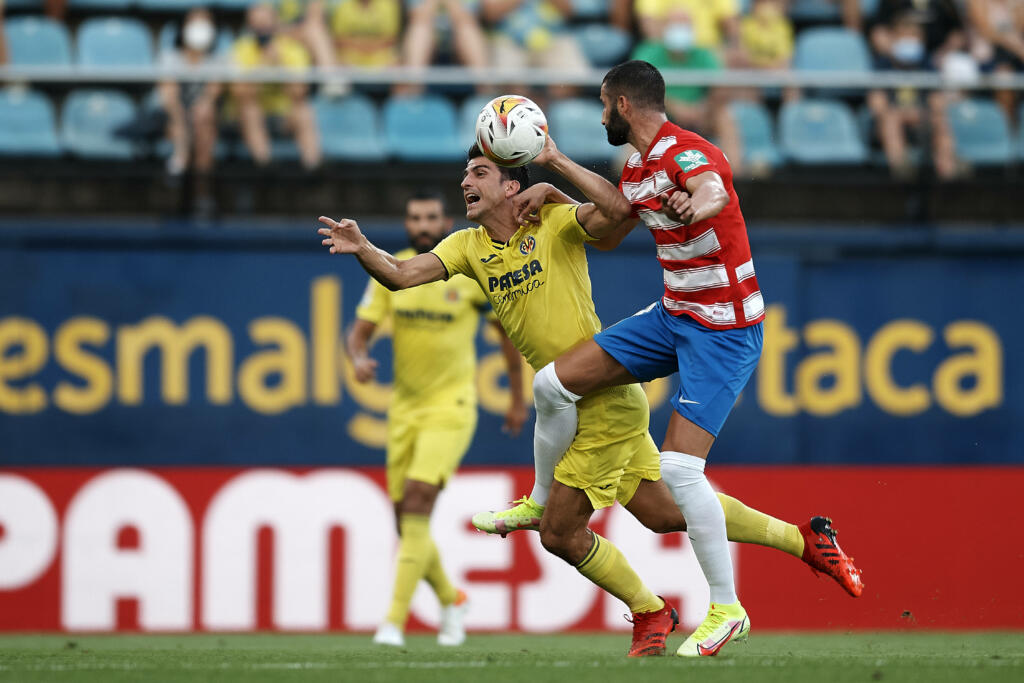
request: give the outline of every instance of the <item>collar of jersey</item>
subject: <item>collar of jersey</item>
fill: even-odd
[[[654,138],[642,156],[642,162],[646,164],[651,151],[658,141],[665,137],[667,133],[664,129],[671,124],[671,121],[666,121],[659,129]]]

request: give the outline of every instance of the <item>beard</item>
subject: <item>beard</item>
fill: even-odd
[[[430,234],[422,233],[415,236],[411,239],[411,244],[418,254],[421,254],[429,252],[440,243],[441,239]]]
[[[605,126],[608,143],[614,146],[620,146],[627,143],[630,130],[629,125],[614,106],[610,111],[608,124]]]

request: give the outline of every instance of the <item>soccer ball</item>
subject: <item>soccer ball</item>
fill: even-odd
[[[476,141],[481,151],[485,156],[501,166],[516,167],[529,163],[542,151],[547,137],[547,123],[545,115],[537,105],[528,98],[516,95],[504,95],[495,98],[483,107],[477,119],[476,128]]]

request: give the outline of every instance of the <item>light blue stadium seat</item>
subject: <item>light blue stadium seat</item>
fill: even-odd
[[[609,13],[610,0],[571,0],[572,14],[573,19],[579,20],[590,21],[598,20],[606,18]]]
[[[781,156],[776,145],[771,116],[762,104],[756,102],[736,101],[728,106],[738,128],[742,143],[744,162],[754,166],[773,168],[781,164]]]
[[[82,66],[146,66],[153,64],[153,47],[150,32],[142,22],[136,19],[117,17],[87,19],[80,25],[77,35],[77,63]]]
[[[833,1],[825,0],[795,0],[789,4],[788,14],[797,23],[820,22],[839,22],[841,18],[838,3]]]
[[[862,17],[865,21],[873,18],[877,12],[881,0],[860,0],[860,5]]]
[[[783,104],[779,116],[779,135],[783,156],[801,164],[838,164],[863,163],[867,158],[866,147],[859,134],[856,120],[849,107],[840,101],[807,99]]]
[[[843,27],[818,27],[805,29],[796,37],[793,65],[795,69],[809,71],[842,71],[863,72],[872,71],[870,53],[866,42],[861,35]]]
[[[62,114],[62,137],[65,148],[79,157],[102,159],[130,159],[133,155],[133,147],[129,141],[114,135],[115,129],[132,121],[136,116],[136,106],[126,94],[115,90],[72,90],[65,101]]]
[[[199,5],[193,0],[138,0],[138,4],[139,8],[146,10],[166,12],[186,12],[194,6]]]
[[[384,105],[384,132],[388,154],[401,159],[411,161],[453,161],[462,159],[472,140],[460,140],[457,135],[456,114],[453,105],[445,98],[430,94],[416,97],[393,97]]]
[[[68,7],[75,9],[106,10],[120,10],[127,9],[135,4],[135,0],[68,0]]]
[[[593,66],[610,66],[618,63],[625,59],[632,45],[632,40],[630,36],[619,28],[604,24],[590,24],[575,29],[574,34],[584,54]]]
[[[466,98],[460,106],[458,117],[458,130],[459,138],[466,141],[466,149],[475,139],[475,128],[477,119],[481,110],[492,98],[488,95],[473,95]]]
[[[960,159],[978,166],[1008,164],[1013,160],[1013,145],[1006,119],[1000,107],[993,101],[978,99],[970,99],[952,103],[946,110],[954,140],[956,155]]]
[[[48,98],[40,92],[18,88],[8,88],[0,92],[0,155],[53,157],[60,154],[61,148],[56,132],[56,119],[53,106]]]
[[[70,36],[67,29],[63,24],[42,16],[21,16],[8,19],[5,24],[5,35],[7,40],[10,63],[16,65],[71,65],[71,45]]]
[[[255,0],[214,0],[211,4],[219,8],[227,10],[244,10],[257,1]]]
[[[550,131],[561,151],[583,164],[594,162],[609,162],[616,154],[616,149],[608,144],[605,130],[601,123],[602,113],[602,105],[595,100],[567,99],[557,101],[549,105],[546,112]]]
[[[387,154],[380,131],[378,108],[365,96],[354,94],[340,99],[319,97],[314,100],[313,106],[320,132],[322,149],[325,158],[364,161],[374,161],[383,159]]]

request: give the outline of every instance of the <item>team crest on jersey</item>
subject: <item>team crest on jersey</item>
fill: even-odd
[[[520,242],[519,249],[522,255],[529,255],[535,249],[536,243],[534,237],[528,235]]]
[[[458,290],[453,288],[454,289],[448,289],[445,294],[445,297],[448,302],[454,303],[458,301],[460,297]]]
[[[707,158],[701,151],[693,149],[682,152],[674,157],[674,159],[683,172],[689,172],[701,166],[709,164]]]

